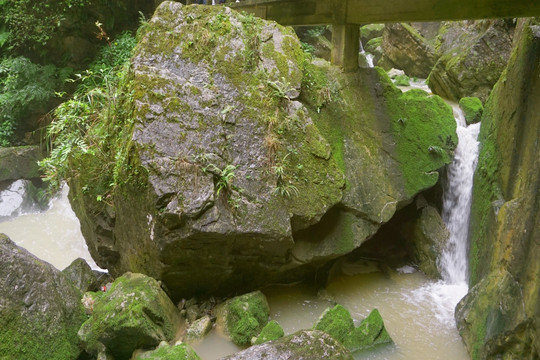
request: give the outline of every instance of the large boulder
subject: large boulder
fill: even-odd
[[[111,287],[104,292],[90,293],[85,294],[85,303],[92,316],[81,326],[78,334],[83,343],[85,350],[91,354],[103,353],[112,355],[115,360],[130,359],[135,349],[142,348],[155,347],[162,341],[172,341],[176,334],[176,326],[179,320],[179,315],[176,307],[171,301],[156,280],[141,274],[127,273],[114,281]]]
[[[432,91],[441,96],[456,102],[463,97],[477,97],[485,102],[493,86],[506,66],[512,49],[513,26],[508,24],[504,19],[498,20],[484,20],[472,22],[449,22],[444,24],[437,40],[437,52],[438,60],[429,75],[428,83]]]
[[[298,332],[280,339],[253,346],[247,349],[235,354],[221,358],[221,360],[250,360],[254,359],[277,360],[284,359],[293,360],[316,359],[325,358],[339,360],[352,360],[353,358],[351,354],[347,349],[331,336],[324,332],[316,330],[302,330]]]
[[[313,327],[314,330],[324,331],[343,344],[348,335],[354,330],[354,323],[352,318],[350,312],[341,305],[338,304],[332,308],[327,308],[321,315]]]
[[[38,259],[23,248],[19,247],[6,236],[0,233],[0,303],[0,359],[25,359],[29,360],[48,359],[62,360],[77,359],[81,351],[77,334],[79,328],[86,318],[81,302],[81,294],[63,274],[51,265]]]
[[[308,61],[293,30],[221,7],[184,6],[175,2],[163,2],[143,30],[133,58],[133,78],[127,91],[132,94],[133,125],[125,124],[130,140],[126,142],[128,165],[108,177],[122,179],[110,197],[97,201],[111,182],[101,183],[91,176],[102,173],[103,165],[89,154],[72,165],[70,198],[92,255],[98,264],[116,275],[129,271],[143,272],[164,282],[175,300],[201,293],[226,293],[246,291],[270,282],[297,281],[326,263],[357,248],[390,219],[396,210],[410,202],[417,193],[434,185],[438,179],[438,170],[449,162],[457,140],[451,108],[438,97],[419,91],[404,93],[395,88],[382,69],[364,69],[352,74],[344,74],[323,60],[313,64]]]
[[[540,72],[540,22],[536,20],[526,20],[517,25],[522,29],[517,36],[516,45],[507,68],[494,88],[486,104],[479,137],[480,149],[478,164],[474,180],[470,225],[470,292],[460,303],[456,314],[459,330],[470,352],[473,359],[532,359],[540,357],[540,261],[540,156],[540,116]]]
[[[200,358],[193,349],[190,345],[182,343],[177,344],[172,346],[165,342],[162,342],[158,348],[152,351],[147,352],[134,356],[135,360],[143,359],[152,360],[171,360],[175,359],[180,360],[200,360]]]
[[[383,57],[379,60],[378,65],[388,70],[392,68],[403,69],[407,75],[423,78],[427,78],[436,61],[435,50],[434,46],[412,26],[406,23],[385,24],[382,43]]]
[[[349,333],[345,340],[344,344],[350,351],[356,351],[365,350],[378,345],[389,344],[394,343],[385,327],[382,317],[377,309],[373,309],[370,313],[360,324],[359,326]]]

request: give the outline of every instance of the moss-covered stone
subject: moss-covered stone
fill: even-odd
[[[459,106],[463,111],[467,125],[473,124],[474,123],[478,123],[481,119],[484,108],[482,102],[479,98],[475,97],[464,97],[459,100]]]
[[[540,273],[540,247],[537,240],[539,236],[540,172],[539,143],[540,131],[539,104],[537,100],[540,96],[540,30],[539,20],[519,20],[518,26],[521,30],[514,40],[516,44],[507,67],[496,84],[485,106],[479,138],[480,148],[478,164],[474,180],[469,236],[471,249],[469,255],[471,291],[459,305],[456,316],[458,328],[473,359],[498,358],[532,359],[539,356],[536,334],[539,325],[540,284],[538,280]]]
[[[190,325],[186,331],[186,341],[190,342],[199,340],[203,339],[205,335],[209,333],[212,328],[213,324],[211,320],[210,316],[206,315],[196,320]],[[188,313],[188,318],[190,317],[189,313],[191,309],[189,307],[187,311]]]
[[[512,40],[513,26],[502,19],[489,20],[449,22],[442,26],[437,40],[438,58],[429,75],[428,84],[433,92],[445,98],[456,102],[463,97],[479,97],[482,101],[486,100],[493,86],[506,66],[512,47]]]
[[[284,331],[277,321],[273,320],[268,322],[261,331],[259,335],[255,338],[253,338],[251,344],[256,345],[261,344],[265,342],[276,340],[284,336]]]
[[[314,324],[313,329],[323,331],[327,333],[341,343],[344,344],[348,336],[354,329],[354,323],[349,311],[339,304],[332,308],[327,308],[321,315],[317,322]]]
[[[90,353],[98,353],[103,345],[111,355],[118,359],[129,359],[134,350],[138,348],[156,346],[162,341],[171,341],[176,333],[175,329],[179,318],[177,309],[161,288],[156,280],[141,274],[128,273],[115,280],[110,289],[105,292],[94,293],[91,317],[80,327],[79,336],[84,344],[85,349]]]
[[[139,355],[134,358],[137,359],[160,360],[199,360],[201,359],[196,353],[190,345],[183,343],[177,344],[172,346],[165,342],[162,342],[158,348],[152,351],[147,352]]]
[[[350,352],[334,338],[328,334],[324,332],[316,330],[302,330],[290,335],[276,340],[253,346],[247,349],[232,355],[222,358],[222,360],[251,360],[255,359],[276,360],[284,359],[293,360],[319,359],[323,356],[330,359],[337,360],[352,360],[353,358]]]
[[[0,359],[4,360],[13,359],[22,359],[35,360],[47,358],[56,360],[69,359],[77,359],[81,351],[80,344],[77,335],[77,331],[86,318],[81,302],[81,294],[62,273],[51,265],[37,258],[24,249],[18,246],[5,235],[0,233],[0,279],[0,329]]]
[[[438,179],[438,169],[451,162],[453,153],[457,143],[456,125],[451,107],[438,96],[430,96],[424,90],[415,89],[402,93],[393,85],[383,69],[377,68],[381,77],[381,81],[384,88],[385,100],[392,126],[392,130],[396,144],[396,156],[404,175],[406,193],[411,196],[434,185]]]
[[[246,345],[250,344],[253,337],[257,337],[268,322],[269,312],[269,307],[265,295],[259,291],[250,293],[233,298],[220,305],[217,311],[217,321],[219,326],[223,327],[225,331],[234,343],[238,345]]]
[[[380,38],[382,37],[385,26],[384,24],[370,24],[360,27],[360,36],[361,40],[364,45],[368,43],[370,41],[375,38]]]
[[[0,148],[0,181],[26,179],[39,178],[41,174],[38,164],[38,161],[42,159],[43,155],[39,146],[20,146],[22,147]]]
[[[384,322],[378,310],[374,309],[361,323],[357,328],[356,328],[345,338],[344,343],[345,347],[352,351],[364,350],[379,344],[391,344],[393,342],[384,325]]]
[[[410,78],[406,75],[397,75],[394,79],[394,84],[397,86],[410,86]]]

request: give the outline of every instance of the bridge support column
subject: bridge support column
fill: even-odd
[[[332,33],[332,45],[331,60],[333,64],[342,67],[344,71],[355,71],[358,67],[359,41],[359,26],[352,24],[333,24]]]

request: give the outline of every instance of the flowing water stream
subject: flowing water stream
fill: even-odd
[[[473,173],[476,161],[478,125],[465,126],[460,110],[454,105],[458,126],[459,144],[455,154],[455,159],[448,172],[448,179],[445,191],[443,216],[452,235],[440,263],[445,280],[437,282],[430,280],[410,266],[392,270],[369,261],[344,262],[323,290],[305,285],[273,287],[262,290],[269,300],[272,318],[277,320],[288,334],[301,329],[310,328],[325,308],[337,302],[349,309],[357,325],[373,308],[378,308],[396,345],[383,347],[364,353],[355,354],[356,359],[380,360],[385,359],[416,359],[464,360],[469,358],[455,325],[454,318],[454,308],[467,291],[467,266],[466,261],[468,216]],[[0,223],[0,232],[6,233],[17,243],[61,270],[78,257],[86,259],[93,268],[97,267],[90,256],[79,228],[79,223],[68,202],[66,186],[60,196],[52,201],[47,211],[39,212],[30,207],[9,212],[17,217],[3,218]],[[203,360],[212,360],[236,352],[239,348],[227,341],[215,328],[201,343],[195,344],[195,348]],[[16,186],[8,190],[12,193],[0,194],[0,212],[8,206],[22,206],[23,202],[15,193],[21,190]],[[416,87],[422,87],[426,84],[419,83]]]

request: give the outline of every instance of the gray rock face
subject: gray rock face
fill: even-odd
[[[79,356],[80,350],[77,331],[86,318],[81,303],[81,296],[79,292],[63,274],[51,265],[38,259],[24,249],[17,246],[6,235],[0,234],[0,303],[0,358],[5,359],[26,359],[30,360],[49,359],[75,359]]]
[[[456,315],[458,327],[473,359],[535,359],[540,357],[540,281],[540,190],[540,116],[540,104],[537,100],[540,96],[540,22],[536,19],[520,20],[521,31],[517,33],[516,46],[504,74],[494,88],[484,110],[479,138],[480,148],[478,164],[474,180],[470,225],[470,292],[459,305]]]
[[[463,97],[477,97],[485,102],[492,88],[506,66],[512,49],[513,27],[508,25],[503,19],[497,20],[485,20],[473,22],[449,22],[444,24],[439,32],[437,54],[439,58],[429,75],[428,84],[433,92],[443,97],[457,102]]]
[[[377,64],[387,70],[392,68],[403,69],[407,75],[426,79],[436,62],[435,50],[433,46],[414,28],[410,25],[405,23],[385,24],[382,43],[383,55]]]
[[[43,158],[40,146],[20,146],[22,147],[0,148],[0,181],[39,178],[41,173],[37,162]]]
[[[98,263],[117,275],[128,270],[142,271],[165,282],[177,298],[198,292],[218,292],[255,284],[295,266],[289,254],[293,244],[292,233],[318,222],[326,211],[341,200],[344,178],[330,154],[330,145],[319,133],[303,105],[296,101],[301,87],[303,54],[299,41],[291,29],[233,12],[229,8],[184,6],[175,2],[163,2],[146,29],[133,58],[136,126],[133,135],[133,152],[147,175],[142,193],[139,189],[123,188],[111,214],[91,210],[92,205],[74,204],[91,252]],[[79,184],[73,183],[72,198],[82,197]]]
[[[220,360],[251,360],[255,359],[276,360],[286,359],[291,360],[325,359],[346,360],[352,360],[353,358],[349,351],[336,340],[329,335],[319,330],[302,330],[296,333],[277,340],[253,346],[241,352],[223,358]]]
[[[83,294],[88,291],[98,291],[102,285],[104,285],[113,280],[108,273],[92,270],[85,260],[80,257],[72,262],[69,266],[65,268],[62,272],[81,292]]]
[[[163,2],[144,30],[133,59],[133,109],[134,124],[130,145],[130,167],[107,205],[82,190],[93,186],[76,174],[90,174],[101,169],[79,167],[71,178],[70,197],[92,255],[98,264],[116,275],[129,271],[142,272],[164,282],[175,300],[201,294],[251,290],[263,283],[296,281],[326,263],[357,248],[419,192],[434,185],[438,177],[437,170],[449,162],[456,142],[455,125],[451,110],[439,97],[416,91],[402,94],[380,69],[365,69],[354,74],[343,74],[323,60],[315,65],[307,62],[297,37],[291,29],[218,7],[183,6],[175,2]],[[429,148],[436,148],[441,151],[432,155]]]

